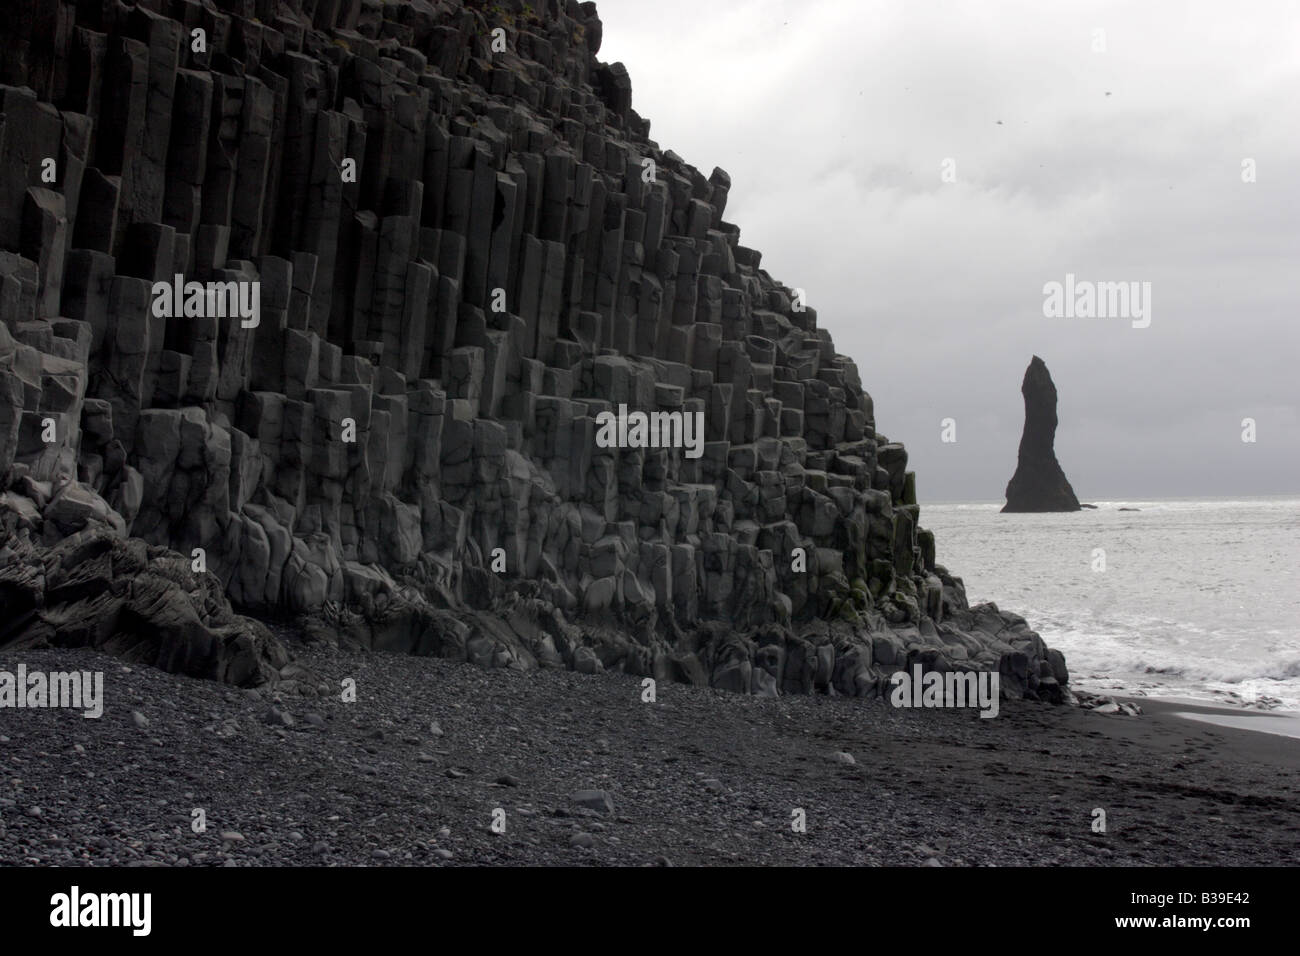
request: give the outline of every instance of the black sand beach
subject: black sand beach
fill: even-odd
[[[0,864],[361,865],[523,864],[528,865],[1279,865],[1296,863],[1300,836],[1300,740],[1175,717],[1188,706],[1143,699],[1143,717],[1107,716],[1069,707],[1006,701],[995,719],[979,719],[974,712],[895,710],[884,702],[814,696],[767,699],[661,683],[656,704],[642,703],[638,679],[548,670],[524,674],[423,658],[296,648],[297,660],[329,687],[331,695],[270,697],[133,666],[87,651],[35,651],[21,655],[28,668],[104,670],[106,710],[98,722],[71,711],[0,711]],[[614,809],[593,810],[572,798],[578,790],[605,790]],[[344,703],[338,690],[344,678],[356,680],[357,702]],[[194,809],[205,811],[206,833],[191,832]],[[1093,832],[1094,809],[1106,811],[1106,833]],[[806,814],[806,833],[791,830],[796,808]],[[504,810],[505,833],[491,831],[497,808]],[[0,668],[16,668],[17,655],[0,655]]]

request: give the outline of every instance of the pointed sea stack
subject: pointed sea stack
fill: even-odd
[[[1028,367],[1022,385],[1025,407],[1025,423],[1019,448],[1017,468],[1006,489],[1007,502],[1002,512],[1051,512],[1080,510],[1080,505],[1056,458],[1054,451],[1054,438],[1057,426],[1057,391],[1045,363],[1035,354]]]

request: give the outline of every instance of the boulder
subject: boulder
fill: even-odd
[[[47,546],[15,535],[8,540],[0,567],[0,590],[7,612],[7,625],[0,625],[0,647],[84,646],[170,672],[250,687],[277,683],[279,669],[289,661],[287,651],[262,623],[235,614],[213,575],[193,573],[188,558],[126,537],[114,529],[88,527]]]

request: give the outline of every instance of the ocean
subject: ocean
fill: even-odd
[[[1261,709],[1300,711],[1300,497],[1242,499],[1174,499],[1158,501],[1097,501],[1097,510],[1050,514],[1000,514],[1001,502],[921,505],[921,525],[935,532],[938,562],[963,579],[971,604],[987,600],[1022,615],[1049,645],[1064,651],[1075,689],[1140,696],[1190,698]]]

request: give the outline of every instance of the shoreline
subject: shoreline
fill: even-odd
[[[1296,625],[1300,608],[1286,582],[1294,579],[1293,536],[1286,532],[1300,517],[1300,496],[1290,495],[1175,496],[1152,499],[1089,499],[1101,509],[1080,520],[1078,513],[1055,513],[1017,521],[997,513],[994,504],[931,503],[922,510],[950,566],[962,570],[969,601],[989,600],[1026,618],[1048,644],[1065,654],[1074,688],[1113,697],[1186,698],[1204,705],[1300,715],[1300,632]],[[1254,567],[1251,541],[1263,548],[1260,569],[1282,589],[1258,608],[1257,591],[1246,568]],[[1147,597],[1135,576],[1137,556],[1163,569],[1161,593]],[[1196,542],[1221,539],[1234,542],[1228,554],[1202,553]],[[1110,575],[1098,561],[1100,554],[1110,556]],[[1137,513],[1117,513],[1120,505],[1140,507]]]
[[[1223,711],[1225,715],[1250,716],[1273,716],[1300,720],[1300,706],[1292,707],[1281,698],[1265,693],[1259,695],[1259,703],[1250,704],[1237,692],[1175,686],[1148,685],[1138,688],[1126,685],[1119,679],[1105,678],[1089,675],[1071,683],[1071,691],[1143,705],[1148,702],[1168,703],[1182,706],[1193,711]],[[1276,702],[1272,707],[1267,704],[1270,700]]]
[[[1300,712],[1288,711],[1265,711],[1214,703],[1208,703],[1192,698],[1115,696],[1115,700],[1123,700],[1137,705],[1143,709],[1143,715],[1151,715],[1194,724],[1204,724],[1252,735],[1257,734],[1293,740],[1296,751],[1300,755]]]

